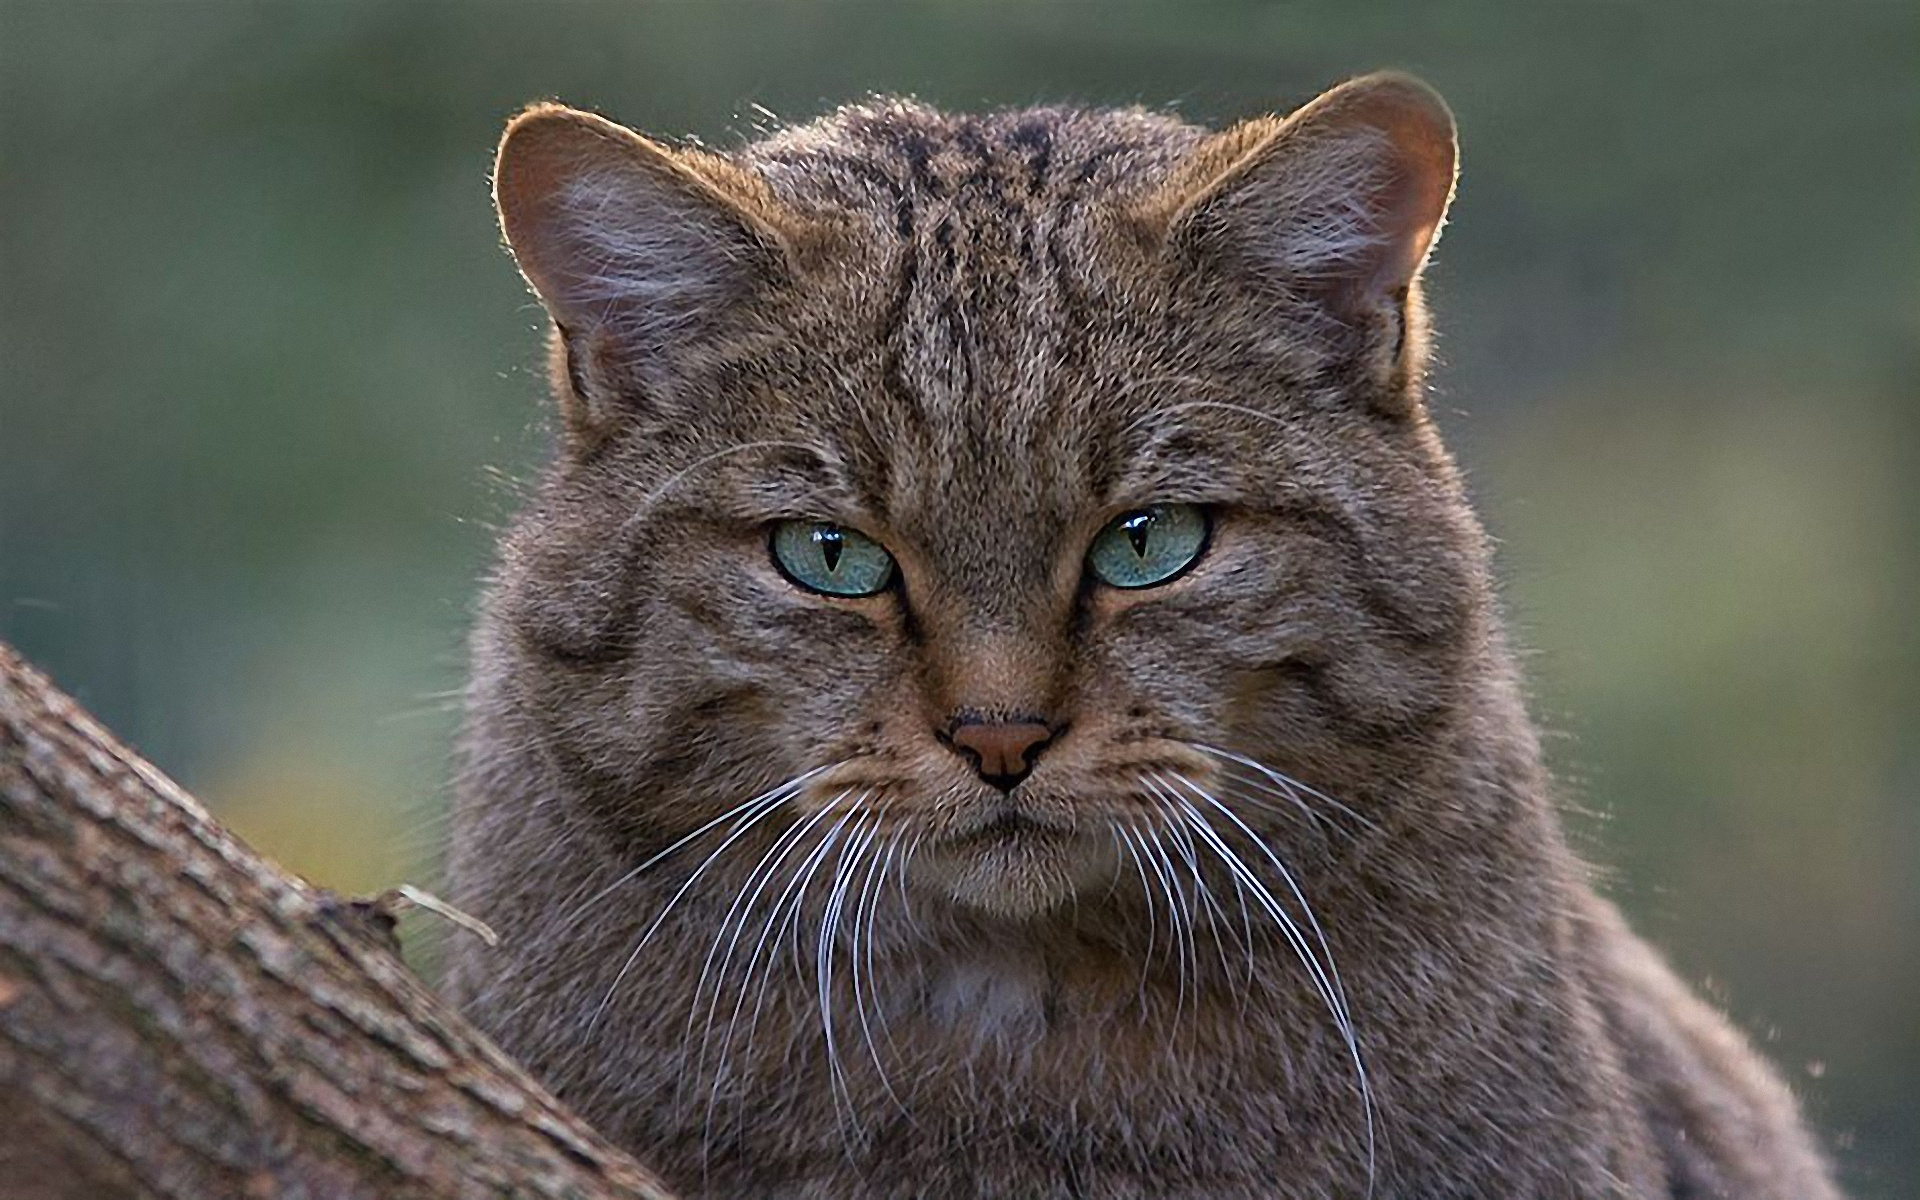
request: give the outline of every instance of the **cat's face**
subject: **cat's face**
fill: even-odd
[[[573,112],[537,110],[509,132],[498,185],[509,241],[558,323],[556,379],[567,415],[568,451],[506,545],[496,611],[519,715],[614,829],[652,847],[701,829],[828,832],[910,859],[912,879],[970,909],[1024,917],[1110,887],[1165,830],[1256,830],[1350,820],[1340,793],[1453,701],[1446,688],[1471,637],[1482,585],[1474,532],[1417,400],[1419,313],[1408,293],[1452,184],[1451,126],[1429,92],[1395,79],[1359,82],[1302,114],[1213,135],[1141,113],[1026,113],[967,122],[896,104],[851,111],[722,160],[662,149]]]

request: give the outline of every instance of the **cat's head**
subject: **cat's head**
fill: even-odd
[[[1017,917],[1106,885],[1157,832],[1333,822],[1457,705],[1459,668],[1479,640],[1485,586],[1477,534],[1420,403],[1424,342],[1417,280],[1452,193],[1456,157],[1450,114],[1429,88],[1401,76],[1349,82],[1285,118],[1259,118],[1216,134],[1142,111],[1033,110],[964,118],[897,101],[852,108],[725,155],[660,145],[595,116],[545,105],[513,121],[494,181],[507,242],[552,318],[564,447],[537,498],[507,539],[485,639],[495,650],[487,700],[611,828],[653,847],[739,813],[912,854],[914,879],[968,907]]]

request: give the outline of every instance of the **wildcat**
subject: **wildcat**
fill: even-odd
[[[1453,119],[1425,84],[1389,73],[1348,81],[1297,111],[1212,132],[1146,111],[1024,110],[970,118],[893,100],[852,107],[725,154],[663,146],[592,115],[543,104],[510,123],[494,184],[506,242],[550,316],[562,447],[504,542],[477,630],[451,860],[454,899],[500,931],[500,948],[461,947],[447,985],[464,1010],[574,1107],[687,1195],[815,1197],[1836,1197],[1784,1084],[1598,897],[1560,830],[1497,610],[1486,542],[1422,402],[1426,328],[1418,281],[1456,181]]]

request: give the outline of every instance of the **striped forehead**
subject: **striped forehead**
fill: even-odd
[[[1203,133],[1170,118],[1140,112],[1034,109],[975,117],[947,115],[900,101],[849,109],[761,144],[750,153],[778,190],[808,205],[848,215],[878,243],[867,287],[888,376],[879,395],[862,396],[862,418],[841,428],[861,441],[878,434],[857,487],[886,516],[918,526],[929,542],[968,541],[971,529],[1005,546],[1010,525],[1027,526],[1036,534],[1076,518],[1087,505],[1089,414],[1076,411],[1068,364],[1084,356],[1092,232],[1101,212],[1119,193],[1162,175]],[[979,563],[985,548],[953,544],[945,548]],[[1014,539],[1038,547],[1045,537]]]
[[[1099,212],[1121,188],[1135,188],[1163,173],[1202,133],[1193,127],[1147,112],[1042,108],[978,116],[947,115],[908,102],[887,101],[845,110],[764,143],[755,156],[791,193],[826,209],[849,212],[875,239],[888,266],[871,297],[895,368],[894,400],[913,407],[930,428],[973,436],[1045,419],[1051,371],[1064,344],[1087,323],[1074,307],[1089,267],[1088,233]]]

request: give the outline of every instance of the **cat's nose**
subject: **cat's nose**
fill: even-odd
[[[1008,792],[1028,774],[1038,753],[1054,737],[1054,730],[1045,723],[1030,720],[1000,721],[961,716],[950,725],[947,740],[956,751],[971,760],[985,781]]]

